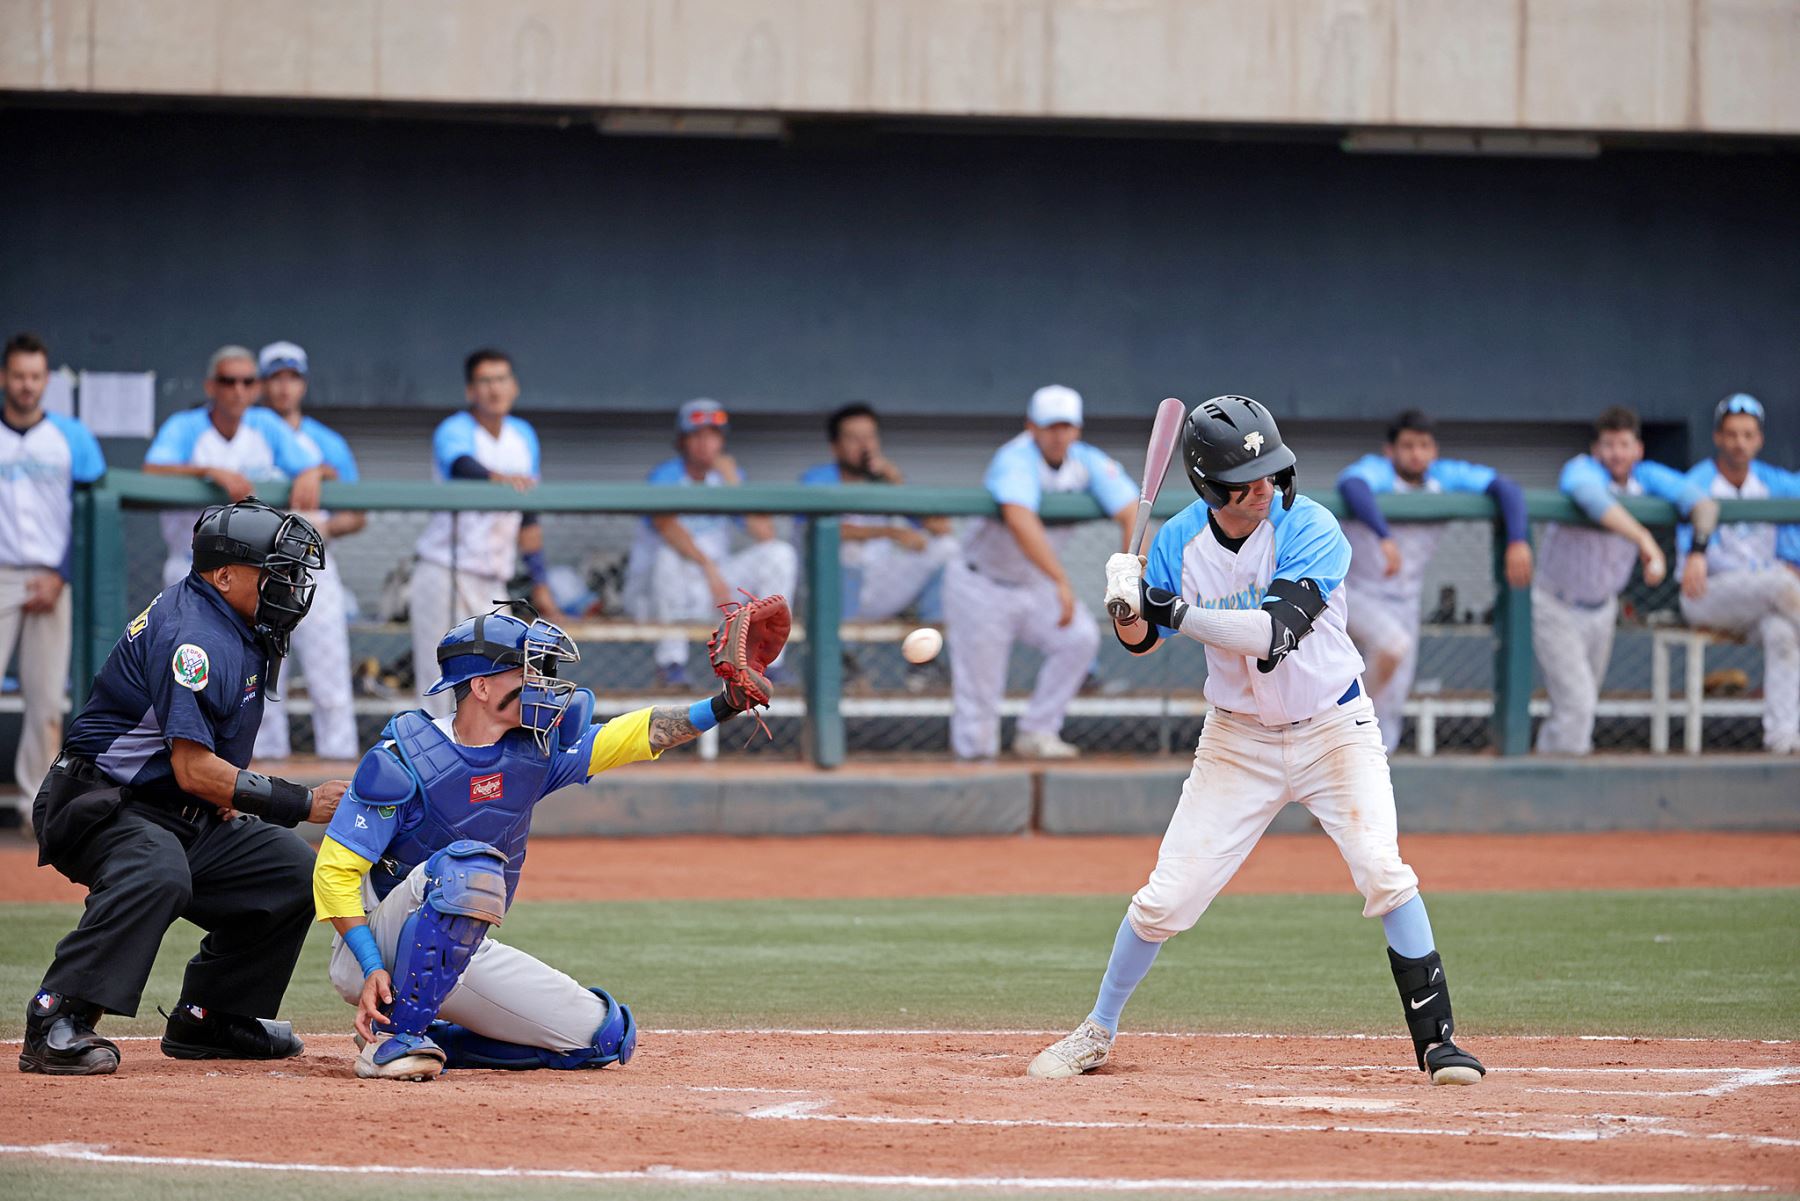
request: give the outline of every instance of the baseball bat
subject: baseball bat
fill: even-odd
[[[1141,554],[1150,512],[1158,494],[1186,418],[1186,407],[1180,399],[1171,397],[1163,400],[1157,410],[1146,452],[1139,500],[1134,519],[1129,552],[1135,556]],[[1109,614],[1120,621],[1130,618],[1130,611],[1120,600],[1109,603]]]

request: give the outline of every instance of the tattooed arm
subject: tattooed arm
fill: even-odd
[[[664,706],[651,709],[648,732],[651,749],[658,753],[686,743],[698,737],[703,731],[695,725],[689,707],[681,706]],[[724,723],[740,711],[730,707],[721,695],[711,699],[715,725]]]

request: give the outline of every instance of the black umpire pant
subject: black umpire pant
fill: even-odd
[[[146,799],[105,779],[90,763],[63,758],[50,771],[34,803],[33,822],[42,861],[90,890],[79,925],[59,942],[43,987],[126,1016],[135,1016],[164,934],[180,916],[209,932],[188,964],[180,999],[202,1007],[250,1017],[275,1018],[314,915],[310,886],[315,854],[296,834],[247,815],[222,823],[215,807],[179,793]]]

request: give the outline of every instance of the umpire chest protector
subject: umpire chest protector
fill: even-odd
[[[466,747],[455,743],[424,715],[415,711],[396,716],[383,731],[418,785],[404,804],[396,835],[370,876],[378,897],[383,897],[421,862],[455,841],[469,839],[493,846],[506,855],[506,898],[510,906],[522,870],[533,807],[541,797],[553,760],[538,748],[529,732],[514,729],[490,747]]]

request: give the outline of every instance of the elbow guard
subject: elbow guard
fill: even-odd
[[[1326,601],[1317,582],[1310,579],[1295,581],[1276,579],[1269,586],[1261,608],[1270,615],[1272,623],[1271,649],[1268,657],[1258,661],[1258,670],[1265,674],[1273,671],[1280,661],[1297,648],[1300,642],[1311,630],[1314,622],[1325,607]]]
[[[246,770],[239,770],[231,802],[233,809],[260,817],[274,824],[292,828],[311,815],[312,790],[286,780],[266,776]]]
[[[1140,613],[1149,623],[1173,630],[1179,630],[1190,606],[1184,599],[1177,594],[1163,589],[1141,584]]]

